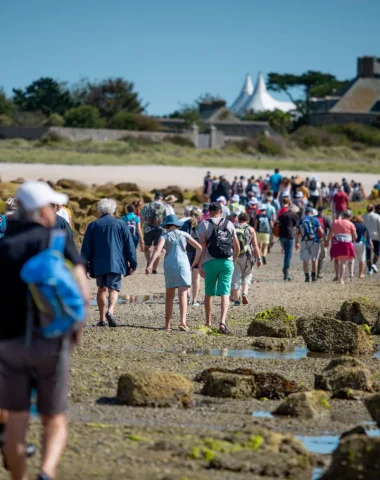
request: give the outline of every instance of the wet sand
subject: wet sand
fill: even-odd
[[[201,187],[203,178],[208,169],[196,167],[179,167],[151,165],[147,166],[83,166],[61,165],[31,164],[0,164],[0,176],[3,181],[9,181],[21,176],[26,180],[36,180],[40,178],[56,181],[62,178],[67,178],[80,180],[88,184],[103,184],[107,182],[135,182],[143,189],[163,188],[169,185],[177,185],[182,188],[191,189]],[[371,174],[339,172],[317,172],[318,180],[326,182],[340,182],[342,178],[362,183],[365,192],[369,194],[373,186],[378,180],[379,175]],[[230,181],[236,175],[253,176],[263,176],[272,172],[268,170],[212,168],[212,175],[226,175]],[[285,170],[280,172],[285,176],[300,175],[304,177],[311,177],[314,172],[290,171]],[[279,168],[282,162],[279,161]]]
[[[345,430],[371,420],[362,402],[356,401],[330,400],[331,414],[317,421],[282,417],[271,418],[253,417],[253,412],[271,412],[279,405],[279,401],[254,399],[238,400],[207,397],[199,393],[201,385],[194,382],[196,390],[194,406],[189,409],[165,408],[143,408],[116,406],[115,398],[118,379],[121,374],[141,368],[177,372],[192,380],[196,374],[210,367],[251,368],[259,372],[279,373],[290,380],[302,382],[307,389],[313,389],[314,375],[321,372],[329,362],[329,358],[304,357],[300,359],[235,357],[227,356],[230,350],[252,350],[253,338],[246,335],[248,325],[257,312],[278,305],[284,306],[289,313],[298,316],[334,310],[338,310],[343,301],[360,295],[378,301],[380,274],[361,280],[355,279],[343,286],[332,283],[332,265],[327,261],[325,278],[315,284],[304,284],[299,254],[294,255],[291,272],[294,276],[294,282],[284,284],[281,272],[283,259],[278,244],[268,258],[268,265],[255,270],[254,276],[259,282],[251,286],[248,306],[231,307],[227,321],[234,336],[200,335],[196,329],[204,324],[203,306],[189,309],[188,322],[191,329],[189,333],[178,331],[179,305],[174,306],[173,331],[170,335],[159,329],[164,326],[164,278],[162,273],[145,277],[143,255],[139,253],[140,266],[134,276],[124,279],[121,294],[131,296],[155,295],[149,303],[118,305],[116,312],[120,327],[115,329],[95,327],[98,317],[97,306],[92,306],[82,342],[73,357],[70,403],[70,430],[69,445],[60,467],[58,478],[70,480],[78,479],[158,479],[233,480],[259,477],[247,472],[208,468],[208,463],[189,458],[188,452],[201,436],[217,438],[252,432],[264,426],[274,432],[309,436],[330,435],[335,437]],[[369,356],[360,359],[379,371],[380,359]],[[35,422],[28,437],[32,440],[38,440],[39,426]],[[328,455],[316,456],[316,464],[324,466],[331,460]],[[219,300],[215,300],[213,322],[216,327],[218,320]],[[290,341],[293,346],[300,348],[305,347],[302,337]],[[38,458],[29,461],[35,476]],[[91,281],[93,298],[96,292],[95,283]],[[0,468],[0,480],[7,478]],[[312,480],[309,474],[299,479]],[[219,349],[218,354],[211,355],[213,349]],[[276,478],[268,474],[266,480]]]

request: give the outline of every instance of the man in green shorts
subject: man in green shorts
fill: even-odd
[[[214,202],[209,205],[210,219],[200,223],[199,231],[202,253],[199,265],[200,274],[205,280],[205,302],[206,326],[211,326],[212,302],[212,297],[217,296],[221,296],[221,315],[220,319],[219,332],[227,335],[229,332],[226,326],[226,321],[229,304],[229,298],[231,287],[231,282],[235,264],[240,252],[240,247],[233,224],[229,220],[222,217],[222,207],[218,202]]]

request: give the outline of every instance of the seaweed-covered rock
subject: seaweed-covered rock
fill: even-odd
[[[71,189],[83,191],[87,190],[88,188],[87,184],[83,182],[77,180],[69,179],[59,179],[56,185],[64,189]]]
[[[370,414],[372,418],[377,424],[380,428],[380,394],[376,394],[365,398],[364,401],[366,407]]]
[[[313,352],[335,353],[348,354],[372,354],[374,350],[370,338],[362,328],[351,322],[341,321],[331,317],[323,316],[317,316],[311,318],[304,327],[302,335],[309,349]]]
[[[262,337],[291,338],[297,336],[297,327],[295,319],[292,315],[288,315],[283,307],[273,307],[275,308],[258,313],[253,320],[248,329],[247,336]]]
[[[135,192],[139,192],[140,190],[140,189],[136,183],[131,183],[125,182],[123,183],[119,183],[115,185],[116,189],[120,190],[118,191]]]
[[[261,337],[257,337],[252,343],[252,347],[262,350],[269,351],[279,351],[277,352],[294,351],[294,343],[289,339],[279,338]]]
[[[189,407],[191,404],[193,389],[193,383],[180,375],[175,373],[163,371],[152,371],[140,370],[122,375],[119,379],[117,393],[117,403],[135,406],[142,406],[163,407],[176,406]]]
[[[98,201],[98,199],[95,195],[88,193],[80,197],[78,201],[79,206],[81,209],[85,209],[90,206],[96,205]]]
[[[343,303],[339,312],[338,316],[340,320],[353,322],[358,325],[362,325],[366,324],[372,327],[378,319],[379,311],[380,310],[379,306],[370,301],[368,298],[359,297]]]
[[[328,395],[323,391],[313,390],[315,391],[302,392],[289,395],[272,414],[291,416],[307,419],[312,419],[324,415],[329,414],[330,408]]]
[[[372,438],[358,433],[358,435],[350,435],[341,439],[339,446],[333,453],[332,462],[330,466],[320,479],[322,480],[356,480],[360,479],[367,480],[378,480],[380,469],[380,437]]]
[[[226,369],[211,369],[202,373],[197,379],[201,378],[206,382],[202,390],[202,394],[215,397],[230,398],[250,398],[248,397],[275,399],[280,399],[301,390],[300,386],[294,381],[290,381],[278,374],[254,372],[249,370],[239,369],[235,371]]]
[[[380,312],[379,310],[378,316],[376,321],[372,327],[371,330],[371,334],[374,335],[380,335]]]
[[[371,392],[375,391],[376,387],[376,378],[375,373],[362,362],[355,358],[345,357],[345,358],[332,359],[328,365],[320,375],[315,375],[315,388],[323,390],[331,391],[336,398],[342,398],[343,394],[338,392],[350,389]]]
[[[116,193],[116,187],[114,183],[110,182],[108,182],[108,183],[96,186],[95,188],[95,192],[98,194],[102,194],[104,195],[111,196]]]

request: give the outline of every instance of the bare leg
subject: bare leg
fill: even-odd
[[[146,259],[147,265],[149,264],[151,256],[150,253],[150,248],[149,246],[145,246],[144,249],[144,254]]]
[[[363,262],[359,262],[359,278],[365,278],[364,270],[365,268],[365,263]]]
[[[334,281],[338,281],[339,279],[339,261],[336,259],[334,259],[334,263],[335,275]]]
[[[339,264],[339,282],[342,284],[344,284],[344,276],[346,268],[346,263],[348,263],[344,261],[340,261]]]
[[[234,301],[238,301],[240,297],[240,289],[234,289],[232,290],[231,291],[231,297]]]
[[[243,285],[242,283],[242,294],[248,295],[249,285],[248,283],[244,283]]]
[[[309,273],[309,262],[307,261],[303,261],[303,267],[304,273]]]
[[[193,303],[197,303],[199,293],[200,289],[200,280],[199,269],[193,269],[192,272],[192,294],[193,298],[192,299]]]
[[[180,325],[185,326],[186,326],[187,310],[187,296],[189,289],[189,287],[181,287],[179,288],[178,289],[178,295],[180,307]]]
[[[43,449],[42,466],[41,468],[42,472],[52,478],[55,477],[57,467],[61,456],[66,445],[67,437],[67,421],[65,413],[55,414],[57,415],[42,416],[42,423],[44,428],[43,439]]]
[[[212,297],[207,295],[205,295],[205,299],[204,303],[205,307],[206,323],[207,326],[211,326],[211,322],[212,304]]]
[[[229,305],[229,296],[227,295],[222,295],[221,298],[221,315],[220,324],[224,324],[225,326],[228,311]]]
[[[98,287],[97,300],[97,302],[99,310],[100,321],[105,321],[105,317],[107,309],[107,287]]]
[[[166,330],[170,330],[170,325],[173,309],[173,305],[175,294],[175,288],[168,288],[170,289],[166,289],[166,293],[165,314],[165,322],[166,320],[165,328]]]
[[[314,261],[313,259],[312,264],[312,272],[315,273],[317,272],[318,266],[318,260],[316,260]]]
[[[266,256],[268,251],[268,246],[270,245],[266,244],[262,244],[261,249],[262,247],[262,256]]]
[[[114,314],[114,310],[117,303],[119,292],[115,290],[109,289],[108,310],[112,315]]]
[[[25,458],[25,438],[28,426],[29,416],[29,412],[9,412],[9,415],[7,424],[5,449],[6,457],[12,480],[27,480],[27,474]]]
[[[355,277],[354,276],[354,268],[355,262],[356,261],[352,260],[348,262],[349,272],[350,279],[351,278]]]

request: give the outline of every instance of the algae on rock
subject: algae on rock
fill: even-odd
[[[258,313],[253,320],[248,329],[247,336],[262,337],[291,338],[297,336],[297,327],[295,319],[293,316],[288,314],[283,307],[280,306]]]

